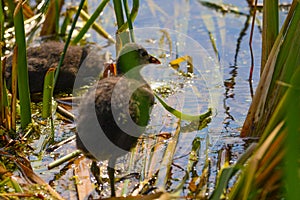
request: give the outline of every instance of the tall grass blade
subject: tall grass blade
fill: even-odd
[[[279,19],[278,0],[264,0],[263,5],[263,20],[262,41],[262,46],[261,67],[261,75],[268,58],[279,31]]]
[[[300,127],[298,120],[300,116],[300,86],[300,68],[298,67],[294,74],[290,83],[280,83],[282,86],[288,88],[285,94],[281,99],[272,116],[261,138],[256,151],[250,160],[234,188],[230,191],[228,198],[231,199],[247,199],[250,195],[252,199],[263,199],[269,198],[273,199],[279,196],[286,195],[287,199],[297,199],[299,196],[300,179],[299,172],[299,167],[300,152],[299,145],[300,137],[299,133]],[[287,192],[284,195],[283,190]]]
[[[285,83],[290,83],[291,78],[297,68],[300,64],[300,39],[299,35],[300,29],[300,2],[296,1],[293,1],[292,5],[284,24],[274,44],[266,64],[251,105],[249,110],[241,132],[241,136],[260,136],[265,129],[270,118],[279,102],[282,98],[287,88],[278,83],[278,81]]]
[[[180,182],[176,188],[173,192],[174,196],[180,196],[180,192],[183,190],[184,186],[185,185],[187,180],[190,178],[190,174],[191,174],[193,169],[198,162],[199,160],[199,152],[201,148],[201,138],[197,137],[193,140],[192,145],[192,149],[190,153],[189,159],[186,167],[185,174],[185,175]]]
[[[52,111],[52,98],[54,89],[53,84],[54,86],[54,78],[55,68],[50,68],[47,72],[45,76],[44,82],[43,95],[43,99],[42,114],[42,118],[47,118],[51,115]]]
[[[14,17],[13,15],[15,31],[16,44],[18,47],[18,52],[17,50],[18,55],[17,59],[18,73],[18,88],[20,103],[21,126],[24,130],[31,121],[31,117],[30,96],[29,88],[28,73],[27,64],[26,43],[25,38],[24,23],[22,10],[21,1],[19,2],[17,6],[16,7],[14,1],[10,0],[9,2],[9,6],[11,10],[14,10]]]
[[[76,44],[82,39],[84,35],[88,30],[91,26],[101,35],[105,38],[109,40],[110,42],[115,43],[114,39],[99,25],[96,23],[95,22],[97,18],[101,13],[109,1],[110,0],[103,0],[99,5],[92,15],[92,16],[89,17],[84,11],[81,11],[81,16],[85,18],[87,21],[86,23],[72,42],[72,44]]]
[[[124,19],[123,9],[121,0],[113,0],[114,7],[116,19],[117,20],[118,30],[125,24]],[[121,49],[123,45],[130,42],[130,38],[128,33],[127,33],[125,29],[124,32],[117,31],[116,34],[116,53],[118,57],[119,52]]]
[[[1,72],[0,78],[1,79],[0,88],[0,93],[1,97],[0,104],[1,108],[0,113],[0,123],[8,130],[12,129],[11,128],[11,121],[10,117],[11,115],[9,107],[10,106],[8,94],[6,84],[6,82]],[[1,60],[1,66],[5,66],[6,59],[3,59],[3,63]],[[3,67],[1,67],[0,71],[3,71],[1,70],[5,68]]]
[[[130,13],[129,12],[129,8],[127,0],[123,0],[123,3],[125,11],[126,16],[129,29],[131,41],[132,42],[134,43],[135,42],[133,29],[133,25],[131,19]]]
[[[165,188],[166,185],[171,171],[172,163],[174,158],[175,152],[178,142],[179,137],[181,132],[180,133],[180,128],[181,120],[179,119],[177,119],[176,125],[176,129],[172,138],[168,143],[161,162],[159,171],[157,176],[156,185],[159,188]]]
[[[50,35],[57,36],[57,35],[59,31],[59,18],[60,12],[64,3],[64,1],[62,0],[52,0],[50,3],[49,7],[46,14],[45,20],[43,24],[42,29],[40,33],[41,36],[48,36]]]
[[[208,111],[205,113],[198,115],[191,115],[185,114],[175,109],[170,106],[165,102],[156,94],[154,94],[155,96],[165,109],[178,118],[183,120],[192,121],[199,121],[197,122],[202,123],[204,121],[212,115],[212,111],[211,108],[208,108]]]
[[[226,190],[228,186],[228,184],[230,180],[239,170],[243,169],[243,166],[252,154],[256,146],[255,144],[251,144],[246,151],[238,160],[235,165],[224,168],[221,171],[221,175],[219,176],[217,186],[209,199],[212,200],[219,200]]]
[[[75,9],[72,8],[68,8],[66,12],[65,17],[62,24],[60,28],[60,35],[64,37],[66,34],[67,36],[67,29],[69,24],[71,23],[73,14],[75,13]]]
[[[118,29],[124,24],[124,20],[123,11],[121,0],[113,0],[114,7],[117,23]]]
[[[4,10],[3,10],[4,8],[3,3],[4,2],[0,1],[0,41],[2,42],[4,39],[4,23],[5,19],[4,14]],[[2,44],[0,47],[1,47],[1,51],[0,54],[2,58]]]
[[[299,162],[300,156],[300,150],[299,146],[300,136],[300,127],[299,123],[300,115],[300,65],[294,75],[292,80],[291,87],[288,89],[286,101],[286,106],[288,111],[287,114],[287,136],[285,144],[286,149],[285,160],[285,179],[287,191],[287,199],[290,200],[299,198],[300,194],[300,177],[299,172],[300,166]]]
[[[133,0],[133,3],[132,8],[130,14],[130,20],[132,24],[135,19],[138,13],[139,7],[139,0]],[[127,18],[127,22],[122,25],[122,26],[118,28],[117,32],[120,33],[126,30],[129,26],[128,20]]]
[[[5,69],[1,66],[5,66],[2,60],[2,59],[0,59],[0,122],[2,124],[3,119],[4,121],[4,92],[6,91],[4,87],[4,82],[3,73],[2,69]],[[3,8],[4,8],[2,4],[4,3],[1,0],[0,2],[0,44],[3,44],[4,38],[4,15]],[[4,55],[2,55],[3,49],[3,45],[0,45],[0,58]]]
[[[67,49],[69,45],[71,40],[72,34],[74,30],[79,17],[81,11],[84,5],[85,1],[86,0],[81,0],[80,4],[79,4],[77,12],[75,16],[70,30],[66,41],[65,44],[63,51],[58,64],[57,69],[55,73],[54,82],[54,88],[57,81],[60,69],[64,60],[65,54],[66,56]]]
[[[116,33],[116,37],[117,41],[116,45],[117,55],[121,47],[127,43],[135,41],[134,37],[133,26],[133,22],[138,12],[139,4],[139,0],[132,0],[133,6],[130,14],[128,5],[127,0],[123,0],[123,6],[122,5],[121,0],[115,0],[113,1],[114,5],[115,13],[117,21],[118,29]],[[127,21],[125,24],[124,18],[123,7],[124,6],[125,14]],[[129,33],[125,31],[129,26]]]
[[[11,129],[16,130],[16,113],[17,95],[17,77],[18,79],[17,72],[17,61],[18,53],[17,55],[18,50],[18,46],[15,46],[13,55],[12,66],[12,73],[11,77],[12,79],[11,88],[12,92],[11,90],[12,95],[10,109],[11,107]]]

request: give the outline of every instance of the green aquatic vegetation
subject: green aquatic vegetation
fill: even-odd
[[[24,22],[22,8],[21,4],[22,2],[17,3],[16,5],[13,1],[9,1],[9,6],[11,10],[14,10],[13,15],[15,31],[15,35],[17,48],[17,61],[18,71],[17,69],[18,75],[18,88],[20,103],[21,126],[24,129],[31,122],[30,95],[29,88],[28,73],[26,50],[26,44],[24,26]]]

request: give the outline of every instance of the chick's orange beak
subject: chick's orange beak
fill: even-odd
[[[149,61],[149,63],[156,64],[161,64],[161,62],[156,58],[152,56],[150,56]]]

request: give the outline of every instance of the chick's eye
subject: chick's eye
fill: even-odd
[[[143,52],[142,55],[143,57],[148,56],[148,53],[147,52]]]
[[[149,56],[148,55],[148,54],[145,50],[141,49],[142,50],[139,50],[140,55],[143,57]]]

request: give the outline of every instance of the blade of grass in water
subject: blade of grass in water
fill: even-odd
[[[117,20],[118,30],[123,24],[124,26],[124,20],[122,4],[121,0],[113,0],[114,7],[116,19]],[[116,38],[117,42],[116,43],[116,53],[118,57],[119,52],[124,44],[130,42],[129,34],[128,33],[124,31],[125,32],[118,32],[117,30]]]
[[[68,161],[73,158],[77,157],[81,154],[83,153],[79,150],[75,150],[75,151],[64,156],[56,160],[48,165],[48,168],[49,170],[54,168],[55,167],[56,167],[67,161]]]
[[[198,115],[191,115],[185,114],[175,109],[168,105],[156,94],[154,94],[155,96],[165,109],[178,118],[184,120],[190,121],[194,121],[199,120],[199,124],[200,123],[212,115],[212,109],[210,108],[208,108],[208,111],[206,113]]]
[[[110,42],[115,43],[115,42],[111,35],[108,34],[101,26],[96,23],[95,22],[97,18],[101,13],[109,1],[110,0],[103,0],[99,5],[92,15],[92,16],[89,17],[87,13],[85,13],[82,9],[81,13],[81,17],[82,17],[86,20],[87,20],[85,24],[78,34],[74,39],[72,42],[72,44],[76,44],[77,43],[82,39],[84,35],[88,30],[91,26],[101,35],[105,38],[109,40]]]
[[[130,14],[130,18],[129,16],[131,23],[135,20],[135,19],[138,13],[139,5],[139,0],[133,0],[133,4],[132,9]],[[129,27],[128,18],[126,23],[125,23],[120,27],[118,29],[117,33],[120,33],[126,30]]]
[[[300,194],[300,190],[299,165],[300,151],[299,144],[300,138],[299,133],[300,103],[300,66],[298,66],[298,69],[294,75],[292,81],[292,86],[288,89],[287,96],[287,101],[286,103],[288,112],[287,113],[287,138],[285,142],[285,146],[287,150],[285,156],[285,176],[287,192],[287,199],[294,199],[299,198]]]
[[[10,187],[10,186],[16,191],[14,192],[22,193],[23,191],[22,187],[21,187],[15,179],[15,177],[11,175],[11,176],[4,178],[0,183],[0,187]],[[8,193],[4,193],[6,192],[0,194],[3,195],[3,199],[5,195],[6,194],[10,194]],[[4,170],[6,170],[5,168]],[[7,199],[9,199],[8,197]]]
[[[3,79],[4,81],[2,74],[3,74],[2,69],[3,63],[2,59],[0,59],[0,114],[0,120],[3,121],[4,117],[4,94],[5,90],[4,85]],[[4,39],[4,17],[2,1],[0,1],[0,43],[2,43]],[[0,45],[0,58],[3,58],[2,57],[2,45]]]
[[[124,20],[123,11],[121,0],[113,0],[114,8],[115,13],[118,27],[118,29],[124,24]]]
[[[55,68],[50,68],[47,72],[45,76],[44,82],[43,95],[43,99],[42,114],[42,118],[47,118],[51,115],[52,111],[52,99],[54,87],[53,88],[54,82],[54,78]]]
[[[64,2],[62,1],[64,0],[53,0],[55,1],[51,1],[48,9],[46,15],[45,20],[43,24],[42,29],[40,33],[41,36],[46,36],[53,35],[57,36],[57,35],[59,31],[59,18],[60,12]]]
[[[176,129],[172,138],[168,143],[161,162],[159,171],[157,177],[156,183],[156,187],[161,188],[165,188],[166,185],[170,174],[173,160],[178,141],[180,134],[180,129],[181,119],[177,119],[176,128]]]
[[[61,67],[68,47],[72,36],[72,34],[74,30],[78,19],[80,14],[81,9],[82,10],[85,0],[81,0],[80,4],[79,4],[77,12],[74,18],[74,20],[72,24],[71,28],[69,32],[68,37],[65,44],[64,48],[59,61],[59,64],[58,64],[54,79],[54,86],[55,88],[55,84],[56,84],[60,69],[60,67]]]
[[[183,74],[188,75],[188,73],[192,73],[191,74],[194,72],[194,68],[192,60],[192,57],[188,55],[184,55],[186,56],[182,56],[174,60],[173,60],[170,62],[169,63],[172,68],[178,71],[180,66],[178,65],[182,62],[185,61],[187,62],[187,72]]]
[[[129,29],[130,32],[131,42],[135,42],[133,29],[133,25],[131,20],[131,16],[130,16],[128,4],[127,0],[123,0],[123,3],[125,11],[126,16]]]
[[[21,126],[24,130],[31,121],[31,117],[30,96],[28,76],[27,61],[26,46],[24,26],[24,22],[23,18],[21,2],[16,6],[15,7],[14,1],[10,0],[9,2],[9,6],[11,10],[14,10],[14,18],[13,16],[14,22],[15,32],[16,44],[18,47],[18,56],[17,60],[18,70],[18,87],[20,103],[21,125]]]
[[[255,94],[241,132],[241,136],[246,136],[250,137],[262,135],[276,107],[282,98],[287,88],[279,85],[277,81],[280,81],[285,83],[289,83],[293,74],[300,63],[299,54],[300,56],[300,50],[299,46],[300,38],[298,37],[300,29],[299,23],[300,19],[300,4],[297,0],[293,2],[286,19],[276,40],[270,53]]]
[[[10,179],[12,185],[15,191],[15,192],[19,193],[23,193],[24,192],[22,188],[18,182],[15,177],[11,176]]]
[[[262,41],[262,46],[261,67],[261,73],[259,74],[262,74],[264,67],[264,66],[267,61],[268,57],[270,53],[279,31],[279,13],[278,8],[279,10],[278,4],[278,0],[265,0],[263,5],[263,20]]]
[[[254,198],[260,198],[260,196],[265,196],[264,192],[266,187],[269,194],[276,193],[279,193],[280,189],[287,188],[287,194],[291,199],[299,197],[299,184],[300,182],[298,174],[299,165],[298,161],[300,156],[299,147],[299,122],[298,124],[300,105],[299,85],[300,79],[300,70],[298,68],[293,77],[291,83],[276,83],[288,88],[286,94],[282,97],[273,114],[261,138],[257,149],[253,157],[249,162],[249,167],[246,167],[234,188],[231,190],[229,198],[234,197],[241,199],[242,196],[246,200],[247,196],[255,194]],[[285,176],[282,172],[284,168]],[[253,181],[257,183],[253,186]],[[284,159],[286,163],[283,163]],[[281,181],[285,179],[285,182]]]
[[[230,166],[222,169],[219,177],[218,177],[216,189],[213,192],[213,193],[209,199],[212,200],[219,200],[221,196],[224,192],[227,187],[228,187],[228,183],[233,176],[239,171],[249,158],[252,154],[256,146],[256,144],[251,144],[246,151],[238,160],[234,166]]]
[[[61,9],[64,2],[64,0],[55,0],[55,33],[58,34],[59,32],[59,18]]]
[[[114,5],[115,13],[117,21],[118,26],[117,35],[117,52],[118,52],[121,46],[131,41],[132,42],[136,41],[135,40],[134,38],[133,27],[132,23],[136,17],[136,16],[138,12],[139,4],[139,0],[133,0],[133,6],[130,14],[128,5],[127,0],[123,0],[123,4],[125,11],[125,13],[127,20],[126,24],[124,21],[123,10],[121,0],[114,0]],[[129,27],[130,32],[129,33],[128,35],[125,31],[128,27]],[[130,34],[130,39],[129,37]]]
[[[3,125],[8,130],[10,130],[11,125],[10,124],[10,117],[11,115],[9,111],[10,110],[9,107],[10,106],[9,99],[7,91],[6,82],[2,80],[1,89],[3,88],[3,90],[1,90],[0,89],[1,97],[1,115],[0,119],[5,122]],[[3,120],[6,119],[8,120]]]
[[[14,49],[13,55],[12,68],[12,73],[11,77],[12,81],[11,86],[11,91],[12,95],[11,102],[11,128],[14,130],[16,130],[16,114],[17,96],[17,54],[18,50],[17,45]]]
[[[60,30],[60,34],[61,36],[65,36],[67,33],[67,28],[70,23],[71,23],[73,14],[75,13],[75,10],[72,8],[68,8],[70,9],[67,9],[64,20],[61,26]]]
[[[253,155],[238,181],[236,185],[231,190],[227,199],[247,199],[251,194],[255,199],[265,196],[268,198],[273,198],[272,193],[280,193],[281,190],[286,190],[288,199],[297,199],[299,196],[300,181],[298,176],[300,151],[299,150],[299,125],[298,121],[299,117],[300,103],[299,87],[300,83],[300,71],[299,68],[293,75],[291,83],[278,83],[288,88],[288,89],[273,113],[272,117],[269,122],[261,138],[256,151]],[[266,196],[266,191],[272,196]],[[254,181],[256,184],[252,185]]]
[[[198,137],[197,137],[193,140],[192,145],[192,150],[191,150],[187,166],[186,165],[185,175],[182,179],[178,186],[176,188],[173,192],[173,194],[178,197],[183,189],[183,188],[190,176],[189,175],[191,172],[193,168],[197,163],[199,159],[199,151],[201,147],[201,139]]]

